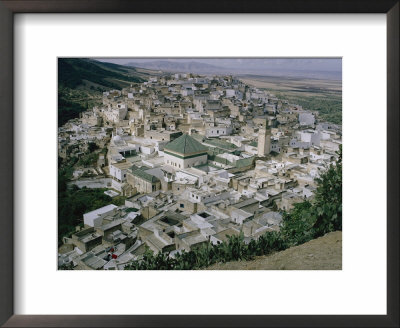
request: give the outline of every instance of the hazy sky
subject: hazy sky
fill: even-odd
[[[341,58],[205,58],[176,58],[160,57],[152,58],[146,57],[148,58],[97,58],[98,60],[110,62],[118,64],[125,64],[131,62],[142,63],[144,62],[164,60],[176,62],[190,62],[192,61],[204,63],[220,67],[241,69],[258,70],[272,69],[277,70],[288,70],[311,71],[322,71],[341,72],[342,68],[342,62]]]

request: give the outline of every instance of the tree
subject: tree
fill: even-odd
[[[81,165],[85,167],[96,166],[96,164],[98,160],[99,154],[97,153],[92,153],[82,156],[79,160],[78,165]]]
[[[70,263],[61,264],[63,265],[59,266],[59,270],[73,270],[73,262],[68,262]]]
[[[314,206],[316,210],[316,221],[314,225],[315,237],[321,236],[322,235],[329,231],[342,230],[342,147],[340,146],[338,153],[338,159],[335,164],[331,164],[328,170],[321,175],[317,180],[317,187]]]
[[[88,145],[88,151],[91,153],[100,148],[98,146],[96,143],[92,142],[91,141]]]
[[[313,226],[315,222],[315,217],[312,204],[307,201],[299,203],[296,203],[291,211],[283,213],[283,225],[281,229],[281,232],[285,239],[290,245],[294,245],[301,244],[310,240],[313,239]]]
[[[338,153],[338,159],[335,163],[330,165],[328,169],[316,180],[317,184],[314,201],[312,203],[308,201],[295,204],[293,209],[289,212],[285,212],[283,216],[283,224],[281,230],[283,237],[292,245],[301,244],[307,241],[325,234],[331,231],[342,230],[342,148],[340,147]]]

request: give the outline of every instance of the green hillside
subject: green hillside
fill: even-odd
[[[142,70],[139,73],[134,67],[130,67],[109,63],[105,63],[90,59],[70,58],[58,58],[58,125],[60,126],[66,123],[70,119],[79,117],[79,114],[85,110],[101,103],[102,92],[111,89],[120,89],[127,87],[133,83],[140,83],[146,80],[149,74]]]
[[[139,83],[144,81],[144,79],[136,73],[136,69],[132,67],[127,67],[115,64],[101,62],[89,59],[67,58],[59,58],[58,63],[58,78],[59,86],[74,88],[78,87],[79,85],[83,85],[85,80],[103,86],[103,87],[120,89],[121,87],[125,87],[133,83]]]

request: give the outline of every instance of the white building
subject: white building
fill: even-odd
[[[226,136],[231,134],[232,132],[232,126],[220,125],[212,127],[207,127],[206,130],[206,136],[209,137],[213,137]]]
[[[301,131],[298,133],[300,141],[309,143],[312,146],[319,146],[320,144],[322,133],[321,133],[318,131],[311,130],[307,130],[305,131]]]
[[[311,113],[305,112],[303,112],[299,114],[299,122],[301,126],[313,126],[315,122],[315,118],[313,114]]]
[[[101,226],[103,218],[109,215],[114,215],[116,212],[117,206],[112,204],[105,206],[90,212],[83,214],[84,224],[88,226],[95,227]]]
[[[245,221],[253,217],[254,215],[251,213],[249,213],[241,209],[233,209],[231,212],[231,221],[241,225]]]
[[[228,199],[231,195],[229,191],[214,192],[207,190],[191,190],[189,194],[189,198],[191,202],[197,203],[201,203],[205,204],[217,201],[222,200]]]
[[[236,94],[234,89],[226,89],[226,98],[230,98],[235,97],[235,93]]]
[[[110,164],[109,169],[110,167],[110,173],[109,173],[112,177],[116,179],[120,182],[124,182],[126,179],[126,175],[127,171],[134,165],[130,162],[118,162],[120,163],[116,163]]]
[[[127,108],[126,104],[117,104],[117,106],[113,108],[106,109],[104,112],[105,119],[108,121],[115,123],[117,123],[125,119],[127,114]]]

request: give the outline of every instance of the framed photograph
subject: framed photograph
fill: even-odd
[[[2,265],[0,321],[5,327],[48,326],[96,327],[115,326],[233,326],[300,327],[354,326],[399,327],[399,290],[398,286],[399,56],[399,1],[313,1],[305,3],[296,0],[259,2],[206,3],[113,1],[0,1],[1,143],[5,152],[1,159],[1,199],[3,212],[0,224]]]

